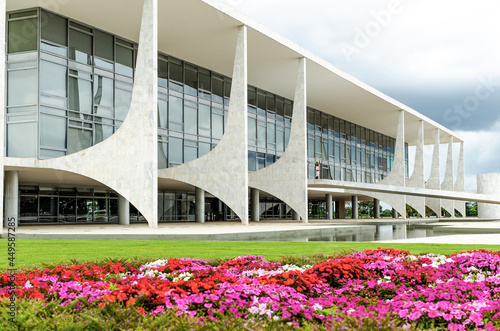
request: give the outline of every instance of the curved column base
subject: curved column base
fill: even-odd
[[[463,201],[456,201],[458,200],[454,201],[454,209],[459,212],[462,216],[464,219],[467,215],[466,214],[466,203]]]
[[[430,209],[435,212],[438,218],[441,217],[441,199],[433,198],[425,198],[425,205]]]
[[[426,214],[425,210],[425,198],[423,197],[411,196],[407,196],[406,199],[406,203],[414,209],[420,214],[422,218],[425,218]]]
[[[441,199],[441,207],[452,216],[450,217],[453,218],[455,217],[455,204],[453,200],[443,199]]]

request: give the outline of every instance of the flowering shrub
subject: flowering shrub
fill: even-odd
[[[97,330],[94,314],[99,311],[116,318],[115,325],[110,320],[102,321],[105,329],[143,329],[142,323],[156,324],[156,320],[175,319],[179,329],[205,327],[223,328],[227,321],[243,320],[247,322],[237,325],[241,329],[267,329],[303,327],[315,329],[387,329],[500,330],[500,254],[483,250],[446,256],[429,254],[416,256],[404,251],[389,249],[378,249],[357,252],[304,266],[266,262],[262,256],[244,256],[212,266],[205,260],[183,259],[160,260],[144,264],[138,268],[130,264],[111,262],[100,266],[87,264],[21,271],[16,274],[16,299],[24,310],[37,306],[38,313],[19,320],[14,329],[29,320],[33,328],[51,315],[51,311],[75,316],[70,320],[79,320]],[[10,279],[3,272],[0,276],[0,313],[4,315],[8,308]]]

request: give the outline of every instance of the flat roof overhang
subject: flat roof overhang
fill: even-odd
[[[231,77],[236,43],[237,28],[242,25],[248,25],[248,80],[249,84],[293,100],[294,95],[298,58],[305,57],[307,61],[308,106],[314,108],[392,137],[396,137],[398,114],[398,110],[405,110],[405,140],[410,145],[416,145],[419,120],[424,120],[425,144],[434,143],[435,129],[441,129],[441,142],[447,142],[452,135],[455,142],[463,142],[461,138],[448,129],[405,105],[389,97],[342,71],[319,57],[257,23],[218,0],[159,0],[159,50],[165,53]],[[143,0],[125,0],[53,0],[7,0],[7,11],[36,7],[41,7],[128,39],[138,43]]]

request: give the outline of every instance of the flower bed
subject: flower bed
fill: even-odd
[[[23,313],[36,308],[46,311],[38,317],[30,316],[23,321],[43,325],[43,320],[50,319],[53,311],[65,316],[88,316],[105,311],[107,318],[114,319],[113,314],[126,314],[129,320],[122,318],[119,325],[107,326],[116,329],[139,328],[139,324],[148,323],[167,318],[177,320],[178,329],[184,328],[186,323],[195,329],[211,323],[246,321],[238,328],[259,329],[306,327],[316,329],[331,329],[368,327],[393,329],[500,330],[500,252],[477,251],[457,254],[451,256],[429,255],[413,256],[409,252],[390,249],[378,249],[352,253],[308,266],[266,262],[262,256],[240,257],[214,266],[203,260],[183,259],[159,260],[136,267],[131,264],[112,262],[99,266],[90,264],[65,266],[20,272],[16,275],[16,299]],[[1,309],[4,316],[9,301],[8,288],[10,282],[8,274],[0,274],[0,291]]]

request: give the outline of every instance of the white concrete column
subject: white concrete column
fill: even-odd
[[[251,221],[255,221],[256,222],[260,221],[260,193],[259,189],[251,188]]]
[[[424,188],[431,189],[441,190],[440,165],[440,131],[441,130],[437,129],[435,135],[433,155],[431,165],[431,172],[429,177]],[[437,198],[426,198],[426,206],[435,212],[438,217],[441,217],[441,200]]]
[[[129,225],[130,223],[130,203],[125,198],[120,195],[118,195],[118,212],[119,224],[122,225]]]
[[[158,171],[159,182],[163,179],[171,179],[199,187],[219,199],[233,211],[240,218],[242,225],[248,225],[249,218],[248,167],[248,128],[247,93],[248,89],[247,32],[247,26],[240,26],[236,31],[236,46],[227,123],[223,138],[211,152],[195,160],[172,168],[162,169]]]
[[[351,200],[352,202],[352,219],[358,219],[359,217],[359,210],[358,197],[357,195],[353,195]]]
[[[205,223],[205,191],[197,187],[195,189],[195,218],[197,223]]]
[[[326,219],[330,219],[329,220],[333,219],[333,197],[331,194],[327,194],[325,195],[326,205],[326,210],[327,212]]]
[[[299,214],[294,210],[293,211],[293,220],[295,220],[300,221],[301,219]]]
[[[6,171],[5,174],[5,208],[4,227],[10,227],[6,224],[13,222],[15,223],[15,227],[17,227],[19,223],[19,171]]]
[[[5,126],[4,122],[5,118],[5,96],[6,70],[5,66],[6,60],[5,55],[6,51],[5,47],[6,43],[6,20],[6,1],[0,1],[0,92],[0,161],[0,191],[2,195],[0,198],[0,215],[4,216],[4,203],[3,199],[4,185],[4,163],[3,161],[5,153],[4,151],[5,139],[5,134],[4,130]],[[0,226],[0,234],[3,233],[3,227]]]
[[[424,122],[421,120],[419,124],[417,140],[415,158],[414,165],[414,169],[410,179],[406,183],[407,187],[425,188],[424,171]],[[407,196],[407,204],[413,208],[423,217],[425,217],[425,197]]]
[[[308,222],[307,187],[307,97],[306,72],[306,58],[301,58],[298,62],[297,78],[296,83],[289,143],[286,148],[285,152],[277,162],[258,171],[252,172],[249,176],[249,186],[260,190],[270,194],[278,198],[284,202],[300,215],[304,223]]]
[[[374,217],[375,219],[379,219],[380,217],[380,200],[376,199],[374,199]]]
[[[480,194],[487,194],[496,195],[500,194],[500,174],[496,173],[491,174],[483,174],[477,175],[477,192]],[[483,203],[478,203],[478,218],[491,218],[500,219],[500,205],[496,205]]]
[[[391,171],[387,177],[377,183],[378,185],[404,186],[406,185],[406,176],[405,153],[405,111],[399,110],[396,140],[394,158],[394,163]],[[401,214],[405,216],[402,217],[406,219],[406,196],[398,194],[378,193],[370,193],[369,196],[385,202],[392,206]],[[366,192],[353,190],[350,190],[345,193],[349,193],[359,195],[366,195]]]
[[[392,217],[396,219],[397,217],[398,219],[398,214],[397,210],[393,208],[392,211]]]
[[[453,136],[450,136],[449,141],[447,154],[447,158],[445,172],[444,180],[441,184],[441,189],[447,191],[454,191],[453,160]],[[454,200],[442,199],[441,202],[441,207],[446,210],[450,214],[452,218],[455,217],[454,206]]]
[[[460,150],[458,166],[457,174],[457,178],[454,186],[454,190],[458,192],[465,192],[465,174],[464,151],[464,142],[460,142]],[[466,207],[464,201],[454,201],[454,207],[457,211],[461,213],[463,217],[466,217]]]

